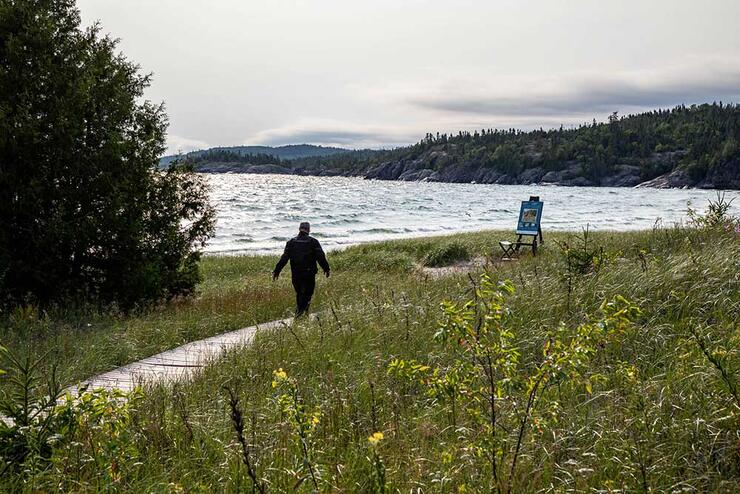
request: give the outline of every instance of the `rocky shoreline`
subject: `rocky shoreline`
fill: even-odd
[[[329,169],[297,168],[274,164],[256,165],[233,163],[201,163],[194,168],[197,172],[208,173],[288,174],[310,176],[349,176],[375,180],[390,180],[459,183],[541,185],[613,187],[693,188],[714,189],[740,189],[740,161],[733,161],[723,168],[710,173],[700,181],[693,180],[682,168],[652,177],[645,177],[641,166],[624,162],[611,168],[608,173],[596,179],[590,179],[583,175],[584,164],[577,161],[566,162],[561,170],[546,170],[542,167],[528,168],[515,175],[503,173],[474,163],[450,164],[437,171],[428,166],[445,157],[442,152],[439,156],[427,156],[422,159],[393,161],[386,162],[367,170],[342,171]],[[682,152],[656,154],[648,160],[652,165],[669,164],[680,159]]]

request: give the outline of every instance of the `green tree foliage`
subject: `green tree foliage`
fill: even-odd
[[[189,292],[198,280],[198,249],[213,230],[213,212],[208,204],[206,183],[183,167],[175,166],[162,173],[156,168],[164,147],[167,120],[163,106],[141,100],[151,78],[116,51],[116,41],[100,34],[99,25],[83,30],[74,0],[9,1],[0,2],[0,218],[0,295],[6,300],[16,301],[31,298],[44,303],[71,295],[91,296],[105,302],[116,302],[126,309],[143,300]]]
[[[207,163],[238,163],[255,165],[262,164],[281,164],[280,158],[271,154],[259,153],[243,153],[237,152],[227,149],[211,149],[206,151],[195,153],[186,157],[186,161],[194,164]]]
[[[540,167],[546,170],[559,170],[575,162],[581,162],[583,176],[594,180],[607,174],[619,163],[640,167],[642,178],[647,180],[677,168],[685,168],[696,183],[714,172],[733,174],[740,166],[740,106],[720,103],[684,106],[619,117],[617,111],[610,114],[606,123],[587,123],[576,127],[524,132],[516,129],[484,129],[472,132],[462,131],[455,135],[428,133],[419,143],[390,150],[362,150],[322,157],[301,158],[290,163],[292,167],[302,169],[329,169],[349,173],[361,174],[373,167],[391,161],[423,160],[426,167],[438,170],[436,164],[442,162],[446,166],[463,163],[490,168],[514,176],[527,168]],[[440,160],[439,156],[431,157],[435,152],[448,154],[448,159]]]

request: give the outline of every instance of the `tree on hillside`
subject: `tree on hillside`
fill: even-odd
[[[360,150],[330,156],[301,158],[292,162],[292,167],[304,170],[337,170],[352,174],[362,174],[386,163],[412,161],[415,165],[440,171],[446,167],[461,166],[472,168],[490,167],[515,179],[516,175],[527,169],[538,167],[544,170],[560,170],[578,163],[583,176],[597,183],[621,164],[638,167],[642,181],[673,171],[686,171],[695,185],[703,183],[720,188],[737,188],[740,181],[740,143],[740,104],[722,104],[680,105],[675,108],[622,116],[616,111],[607,116],[607,122],[585,123],[577,127],[529,131],[486,129],[472,133],[463,130],[451,135],[427,133],[423,139],[413,145],[387,150]],[[447,153],[448,159],[439,160],[439,152]]]
[[[164,150],[167,119],[162,106],[141,100],[151,78],[115,50],[117,42],[101,34],[97,25],[83,31],[74,0],[3,0],[0,4],[0,219],[0,295],[4,301],[54,301],[66,296],[85,296],[129,308],[141,301],[191,292],[198,279],[199,248],[213,232],[213,211],[208,203],[206,183],[187,170],[176,166],[164,172],[157,171],[158,158]]]

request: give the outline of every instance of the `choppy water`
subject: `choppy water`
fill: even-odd
[[[515,229],[520,202],[538,194],[544,203],[542,230],[579,230],[587,225],[596,230],[628,230],[652,227],[659,217],[666,225],[685,219],[688,200],[702,211],[709,200],[716,197],[716,191],[693,190],[494,185],[378,181],[339,177],[308,177],[276,175],[225,174],[207,176],[212,186],[212,200],[218,211],[216,234],[205,250],[211,253],[263,253],[281,251],[286,240],[295,235],[299,221],[311,221],[313,235],[320,239],[326,249],[377,240],[490,229]],[[740,191],[728,191],[726,198],[740,197]],[[733,211],[737,213],[740,202],[738,198]]]

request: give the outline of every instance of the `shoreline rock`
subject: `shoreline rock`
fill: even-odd
[[[674,170],[674,171],[664,174],[650,180],[642,182],[636,185],[637,188],[647,188],[647,187],[664,189],[671,188],[688,188],[695,185],[690,179],[687,173],[683,170]]]
[[[740,160],[731,162],[722,168],[711,171],[700,184],[693,180],[685,169],[677,169],[647,180],[642,177],[643,168],[630,162],[618,164],[609,169],[609,173],[594,180],[584,176],[584,164],[576,161],[567,162],[565,167],[559,170],[548,170],[539,166],[526,169],[516,175],[504,173],[475,162],[453,163],[440,170],[436,170],[430,166],[430,159],[413,159],[384,162],[369,170],[340,171],[328,169],[294,168],[273,164],[255,165],[232,163],[203,163],[196,167],[197,172],[210,173],[290,174],[308,176],[337,176],[360,177],[369,180],[379,180],[510,185],[552,185],[574,187],[610,187],[671,188],[740,189]],[[655,163],[665,163],[666,159],[677,159],[682,153],[672,152],[650,158]],[[431,162],[446,162],[449,157],[444,153],[438,153]]]

